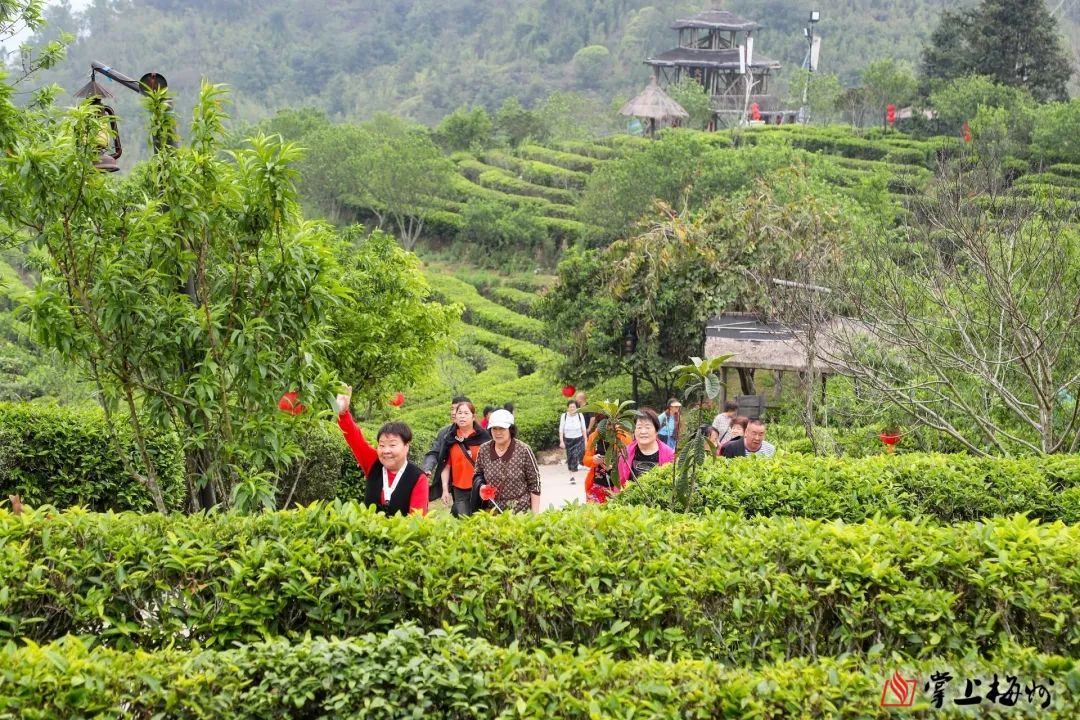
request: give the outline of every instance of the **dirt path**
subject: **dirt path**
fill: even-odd
[[[537,458],[541,479],[541,509],[557,509],[572,502],[585,503],[584,480],[587,471],[583,466],[575,473],[570,473],[567,468],[562,451],[550,451],[540,453]],[[576,482],[569,482],[572,476]]]

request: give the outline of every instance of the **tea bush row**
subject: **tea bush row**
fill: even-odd
[[[596,158],[587,155],[569,152],[533,144],[525,144],[518,148],[518,154],[523,158],[536,161],[563,168],[570,171],[587,174],[594,171],[599,162]]]
[[[712,660],[617,659],[597,649],[561,645],[545,651],[501,647],[467,637],[460,631],[426,633],[413,626],[404,626],[384,635],[367,635],[353,639],[269,640],[226,650],[122,652],[105,649],[88,650],[75,639],[40,647],[0,648],[0,717],[28,720],[62,717],[277,718],[358,717],[371,718],[430,717],[455,718],[730,718],[757,719],[789,717],[893,718],[897,710],[881,706],[882,688],[895,670],[918,683],[911,712],[932,712],[932,690],[923,690],[930,673],[948,671],[954,680],[945,688],[944,711],[955,710],[967,679],[980,679],[975,695],[988,696],[994,674],[998,676],[1000,693],[1010,692],[1007,674],[1016,676],[1015,707],[985,698],[976,708],[979,717],[1075,718],[1080,710],[1075,688],[1080,684],[1080,663],[1074,659],[1040,654],[1029,648],[1012,648],[992,659],[933,660],[892,664],[887,657],[797,660],[748,668],[730,668]]]
[[[947,523],[1021,513],[1041,519],[1080,523],[1080,456],[1013,459],[975,457],[966,455],[912,453],[892,456],[882,455],[860,458],[827,457],[787,454],[766,461],[721,459],[708,462],[697,476],[697,490],[688,511],[729,510],[748,516],[798,516],[859,522],[874,516],[905,518],[928,516]],[[662,469],[648,474],[614,499],[615,504],[670,507],[671,473]]]
[[[154,503],[144,487],[132,478],[115,446],[137,467],[141,467],[138,448],[125,422],[116,423],[117,440],[115,444],[104,414],[98,407],[76,408],[44,404],[0,403],[0,499],[16,493],[28,504],[82,505],[95,510],[150,510]],[[184,468],[178,440],[172,435],[148,437],[148,451],[155,465],[168,508],[179,509],[185,496]]]
[[[512,311],[482,296],[476,288],[468,283],[453,277],[428,273],[428,278],[435,293],[450,303],[461,303],[466,309],[462,319],[467,323],[483,327],[499,334],[544,345],[545,337],[544,324],[540,321]]]
[[[521,290],[508,286],[496,286],[491,288],[484,294],[505,307],[521,314],[534,317],[538,314],[538,307],[541,297],[535,293]]]
[[[470,326],[466,331],[467,336],[480,345],[499,355],[512,361],[517,364],[519,375],[530,375],[535,372],[539,365],[545,363],[553,363],[557,358],[557,354],[548,349],[532,343],[511,338],[504,335],[500,335],[475,326]]]
[[[588,177],[588,173],[567,169],[563,167],[538,160],[533,160],[514,156],[500,150],[492,150],[484,153],[481,158],[485,163],[501,168],[518,176],[530,182],[542,185],[567,189],[581,189]]]
[[[1018,516],[950,526],[886,519],[851,525],[784,518],[746,521],[731,514],[679,515],[640,508],[580,508],[534,516],[475,516],[464,521],[419,517],[387,519],[349,502],[255,516],[98,514],[40,509],[17,516],[0,510],[0,636],[44,643],[74,633],[117,648],[179,646],[223,647],[272,637],[343,636],[385,631],[407,621],[431,629],[462,624],[490,642],[535,647],[563,641],[631,656],[636,653],[706,657],[733,664],[883,651],[913,658],[990,652],[1012,642],[1071,657],[1080,652],[1080,526],[1042,525]]]
[[[596,160],[602,160],[611,159],[618,157],[618,153],[613,149],[598,142],[584,141],[563,140],[550,143],[549,148],[550,149],[578,156],[584,156]]]
[[[494,168],[481,173],[476,180],[480,185],[519,195],[541,198],[557,204],[572,204],[576,202],[575,192],[537,184],[521,179],[499,168]]]

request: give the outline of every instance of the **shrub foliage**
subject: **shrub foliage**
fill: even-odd
[[[384,631],[409,621],[430,629],[459,624],[493,643],[540,647],[552,641],[569,642],[628,656],[637,653],[705,656],[735,664],[880,651],[911,658],[986,653],[1016,642],[1072,657],[1080,650],[1080,571],[1076,563],[1080,526],[1042,525],[1019,516],[944,527],[925,521],[876,520],[857,525],[780,518],[750,522],[729,514],[690,517],[640,509],[581,509],[535,516],[476,516],[462,523],[413,517],[387,520],[353,504],[336,504],[255,516],[211,515],[170,517],[35,510],[16,515],[0,510],[0,637],[42,643],[74,633],[117,648],[222,647],[274,637],[345,636]]]

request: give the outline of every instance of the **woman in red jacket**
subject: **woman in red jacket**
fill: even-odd
[[[349,411],[352,389],[347,387],[346,393],[337,395],[338,423],[350,448],[357,460],[367,479],[364,502],[386,515],[407,515],[414,512],[427,513],[429,489],[427,479],[421,468],[408,460],[409,445],[412,439],[412,431],[406,423],[392,422],[384,424],[377,433],[377,449],[369,445]]]

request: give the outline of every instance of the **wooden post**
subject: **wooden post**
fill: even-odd
[[[719,400],[722,409],[723,405],[727,399],[728,366],[721,366],[721,378],[723,385],[721,386]]]

